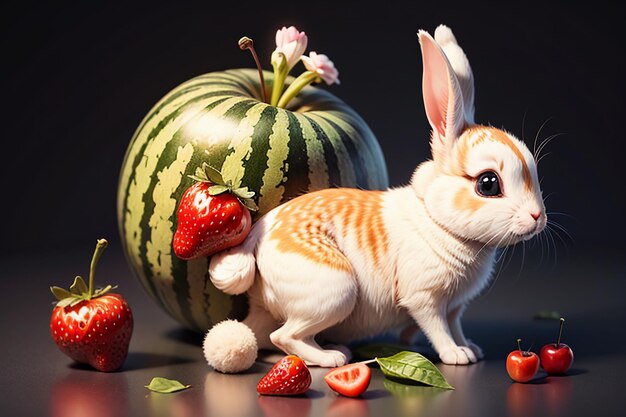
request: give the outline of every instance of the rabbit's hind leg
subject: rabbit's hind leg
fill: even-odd
[[[264,297],[267,309],[285,323],[270,335],[271,342],[286,353],[300,356],[307,364],[328,367],[334,367],[346,364],[349,358],[343,351],[331,349],[325,350],[316,343],[315,337],[318,333],[346,319],[353,311],[357,298],[357,282],[351,267],[339,268],[294,254],[284,253],[268,268],[262,268]],[[336,256],[344,256],[337,250]]]

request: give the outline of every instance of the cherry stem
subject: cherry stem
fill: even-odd
[[[556,345],[558,349],[558,347],[560,344],[560,342],[564,325],[565,320],[562,316],[560,319],[560,324],[559,333]]]
[[[261,86],[263,102],[268,103],[265,87],[263,72],[256,52],[253,45],[253,40],[245,36],[239,40],[238,44],[241,50],[246,50],[246,49],[250,50],[253,57],[255,61],[259,75]]]
[[[103,239],[98,239],[95,250],[92,259],[90,267],[89,282],[89,300],[92,297],[95,278],[95,273],[96,267],[102,254],[104,250],[108,244],[107,240]]]
[[[521,339],[518,338],[517,341],[518,348],[521,354],[523,355],[523,352],[521,348]]]

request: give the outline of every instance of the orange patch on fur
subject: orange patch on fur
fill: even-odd
[[[532,190],[532,177],[527,163],[522,153],[505,132],[497,128],[477,125],[467,128],[466,132],[469,141],[474,138],[471,144],[472,147],[480,144],[487,140],[500,143],[510,148],[518,159],[520,160],[522,167],[522,172],[524,184],[527,191]],[[465,149],[462,157],[466,159],[467,149]],[[465,159],[461,159],[461,163],[465,165]],[[502,163],[499,169],[503,169]]]
[[[307,259],[334,269],[352,272],[352,266],[337,245],[336,238],[353,239],[359,248],[376,266],[388,248],[388,239],[382,216],[382,192],[342,188],[323,190],[303,195],[284,204],[276,214],[276,222],[270,231],[269,238],[277,241],[277,248],[281,251],[300,255]]]
[[[477,197],[472,193],[465,189],[459,189],[455,195],[453,200],[453,204],[456,209],[460,211],[468,211],[473,213],[481,208],[485,203],[485,201]]]

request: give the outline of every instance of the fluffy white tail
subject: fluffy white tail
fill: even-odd
[[[244,242],[240,245],[221,252],[211,257],[209,268],[209,273],[211,281],[216,288],[228,294],[240,294],[245,292],[253,284],[256,270],[256,263],[254,254],[256,245],[260,234],[259,229],[254,227]]]

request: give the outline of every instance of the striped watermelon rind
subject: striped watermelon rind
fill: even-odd
[[[174,255],[171,243],[176,228],[178,203],[183,193],[194,181],[188,177],[203,161],[220,170],[230,169],[241,172],[237,182],[255,192],[255,201],[259,207],[257,218],[284,201],[307,192],[335,186],[356,187],[366,189],[385,189],[388,185],[386,165],[378,142],[365,122],[352,108],[330,93],[320,88],[306,87],[284,110],[261,102],[261,92],[255,69],[237,69],[210,73],[196,77],[178,86],[159,101],[145,117],[132,138],[123,161],[118,188],[118,223],[126,257],[132,269],[151,298],[180,323],[193,330],[204,331],[225,318],[242,318],[248,309],[244,296],[230,296],[220,292],[211,283],[208,276],[208,259],[182,261]],[[265,72],[266,82],[272,83],[273,74]]]

